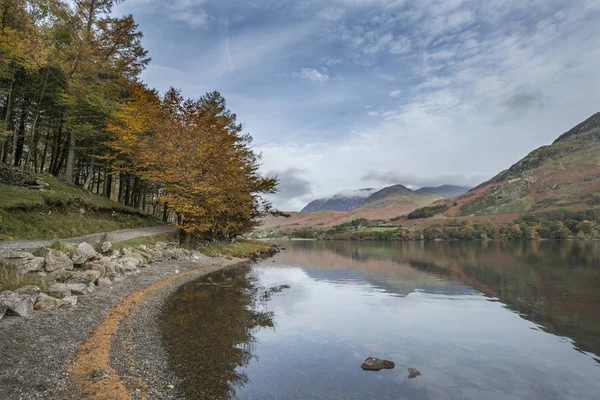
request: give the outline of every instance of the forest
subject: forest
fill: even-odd
[[[257,217],[276,212],[263,196],[276,192],[277,177],[266,178],[259,175],[260,157],[252,148],[252,139],[234,114],[227,107],[225,98],[216,90],[196,99],[186,99],[178,89],[173,88],[162,94],[144,83],[139,76],[151,60],[142,43],[142,34],[132,15],[114,16],[113,9],[119,0],[0,0],[0,101],[2,122],[0,126],[0,162],[30,172],[52,175],[67,183],[163,218],[167,222],[176,223],[185,233],[214,238],[228,238],[252,229]]]

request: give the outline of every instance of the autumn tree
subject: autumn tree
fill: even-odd
[[[237,116],[227,109],[225,99],[217,92],[209,93],[197,100],[184,99],[178,90],[171,89],[161,98],[140,84],[132,87],[132,99],[121,107],[109,129],[115,135],[111,145],[122,168],[131,168],[145,180],[162,185],[161,201],[172,210],[180,227],[188,233],[203,233],[213,238],[234,236],[251,228],[256,218],[273,211],[269,202],[263,199],[263,195],[276,192],[277,178],[264,178],[259,173],[259,156],[251,148],[251,136],[243,133],[243,126],[237,122]]]

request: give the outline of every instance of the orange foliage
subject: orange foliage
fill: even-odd
[[[214,237],[235,235],[252,227],[254,219],[272,211],[269,203],[262,199],[261,195],[276,192],[277,178],[262,178],[258,172],[259,156],[250,149],[251,136],[242,134],[242,126],[236,122],[236,116],[226,109],[225,99],[217,92],[210,93],[197,100],[184,99],[177,90],[171,89],[161,98],[141,84],[136,84],[131,89],[131,99],[120,107],[114,122],[107,127],[114,139],[108,144],[115,152],[115,161],[119,167],[163,187],[161,199],[179,216],[178,220],[182,228],[188,232],[205,232]]]

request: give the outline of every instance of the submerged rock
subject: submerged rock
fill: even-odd
[[[393,369],[395,366],[394,362],[388,360],[384,360],[370,357],[365,360],[361,366],[362,370],[375,371],[379,371],[383,369]]]
[[[415,368],[408,368],[409,375],[408,377],[409,379],[413,379],[421,375],[420,371]]]

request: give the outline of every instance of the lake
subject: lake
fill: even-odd
[[[286,249],[275,257],[248,268],[226,271],[183,286],[163,306],[161,329],[173,369],[180,379],[175,388],[180,399],[599,399],[600,387],[600,243],[587,241],[493,242],[344,242],[288,241],[278,243]],[[359,366],[369,356],[395,361],[396,368],[377,372],[363,371]],[[417,368],[422,375],[410,380],[407,368]]]

